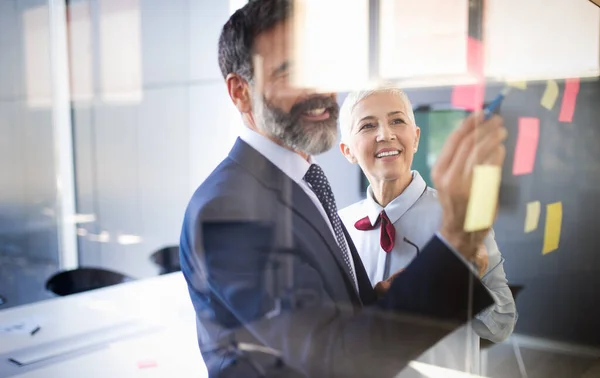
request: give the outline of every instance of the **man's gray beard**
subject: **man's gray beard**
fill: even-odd
[[[290,115],[281,111],[278,109],[274,109],[264,102],[259,100],[254,102],[253,111],[257,128],[264,133],[278,139],[291,148],[305,153],[309,155],[317,155],[328,151],[333,145],[337,138],[337,125],[331,127],[328,123],[337,121],[330,119],[320,124],[316,122],[309,126],[305,126],[300,119],[292,120]]]

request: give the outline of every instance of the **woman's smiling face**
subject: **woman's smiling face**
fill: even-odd
[[[350,131],[341,145],[342,152],[351,163],[358,163],[369,180],[386,181],[395,180],[410,174],[411,167],[414,155],[418,146],[420,130],[415,124],[410,114],[410,108],[404,102],[401,97],[394,93],[381,91],[371,94],[356,104],[352,110]]]

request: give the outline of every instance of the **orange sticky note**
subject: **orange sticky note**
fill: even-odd
[[[561,231],[562,219],[562,202],[556,202],[547,205],[545,229],[543,249],[542,253],[546,254],[558,249],[559,245]]]
[[[484,54],[482,42],[468,36],[467,43],[467,65],[469,74],[475,76],[478,82],[477,84],[465,85],[460,85],[453,88],[451,102],[453,107],[460,108],[471,111],[478,110],[483,107],[485,90],[485,83],[483,70],[484,66]]]
[[[541,205],[539,201],[536,201],[527,203],[527,210],[526,215],[524,232],[527,233],[531,232],[537,229],[539,221],[539,218],[541,210]]]
[[[464,230],[468,232],[477,231],[491,227],[495,217],[497,206],[499,189],[501,180],[501,167],[493,165],[477,165],[474,168],[469,199],[465,221]]]
[[[580,82],[579,78],[575,78],[571,79],[565,79],[565,88],[562,101],[561,110],[559,116],[559,122],[572,122],[576,104],[576,101],[580,86]]]
[[[541,100],[541,105],[547,109],[552,110],[557,99],[559,94],[559,88],[557,83],[553,80],[548,80],[547,83],[546,88]]]
[[[519,128],[513,165],[513,175],[519,175],[528,174],[532,172],[534,166],[539,137],[540,122],[538,118],[528,117],[519,118],[518,130]]]

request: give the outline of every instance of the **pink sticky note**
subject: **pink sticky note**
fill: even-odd
[[[559,118],[559,122],[572,122],[575,108],[576,104],[576,101],[580,86],[580,82],[579,78],[574,78],[572,79],[567,79],[565,82],[565,86]]]
[[[467,42],[467,63],[468,69],[470,74],[475,75],[482,79],[484,71],[484,51],[483,46],[483,42],[470,37],[468,37]]]
[[[513,175],[522,175],[532,173],[534,166],[536,153],[539,139],[540,127],[540,122],[538,118],[527,117],[519,118],[518,131],[518,135],[515,152],[513,167]]]
[[[144,360],[138,361],[138,368],[141,369],[153,368],[158,366],[156,360],[150,359],[146,360]]]
[[[481,41],[468,37],[467,42],[467,65],[469,73],[477,78],[478,83],[471,85],[460,85],[453,88],[451,101],[453,107],[460,108],[471,111],[478,110],[482,108],[484,101],[485,88],[483,70],[484,66],[483,62],[484,56],[483,45]]]
[[[451,101],[453,107],[459,108],[471,111],[479,110],[483,107],[484,99],[485,89],[483,84],[475,84],[473,85],[467,85],[457,86],[453,88]]]

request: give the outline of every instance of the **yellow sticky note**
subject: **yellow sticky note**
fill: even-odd
[[[464,227],[465,231],[469,232],[476,231],[488,228],[493,224],[497,207],[499,189],[501,178],[501,167],[493,165],[477,165],[474,169],[470,195]]]
[[[546,88],[541,100],[541,105],[547,109],[552,110],[557,99],[559,94],[559,88],[557,83],[553,80],[548,80],[547,83]]]
[[[541,205],[539,201],[536,201],[527,203],[527,210],[525,222],[525,230],[524,228],[525,233],[531,232],[535,230],[538,226],[541,209]]]
[[[555,202],[557,203],[547,204],[545,229],[543,250],[542,253],[546,254],[555,250],[558,249],[560,239],[562,219],[562,202]]]
[[[508,82],[507,84],[509,87],[518,88],[516,89],[526,90],[527,88],[527,82],[525,81],[516,81],[512,82]]]

